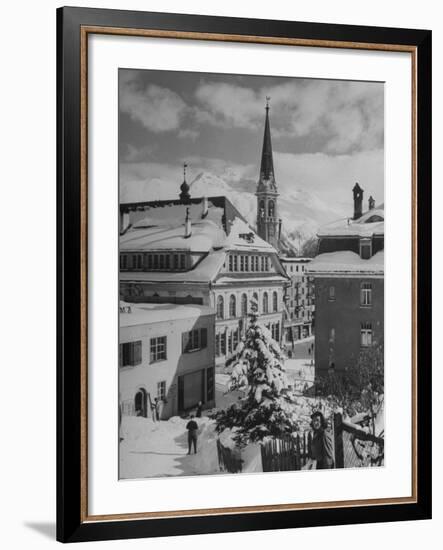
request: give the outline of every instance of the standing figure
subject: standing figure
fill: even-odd
[[[313,429],[313,436],[311,446],[311,459],[316,460],[316,469],[330,469],[334,468],[334,454],[332,436],[327,430],[327,423],[323,413],[317,411],[310,416],[312,420],[311,425]]]
[[[199,418],[201,417],[202,413],[202,403],[203,402],[199,401],[197,406],[196,413],[196,417]]]
[[[150,404],[151,414],[153,422],[156,422],[157,420],[157,414],[156,410],[157,404],[156,406],[157,397],[156,399],[155,397],[154,402],[149,394],[149,398]]]
[[[198,453],[197,452],[197,445],[198,429],[198,425],[196,421],[195,422],[194,417],[192,414],[190,417],[190,421],[187,423],[186,428],[188,431],[188,453],[186,454],[190,455],[191,453],[191,448],[193,445],[194,449],[194,454]]]

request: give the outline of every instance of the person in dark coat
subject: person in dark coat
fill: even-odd
[[[186,454],[190,455],[191,453],[191,448],[193,445],[194,449],[194,454],[198,453],[197,452],[198,425],[196,421],[194,420],[194,416],[192,415],[191,414],[190,421],[187,423],[186,428],[188,431],[188,453]]]
[[[202,403],[203,402],[199,401],[197,406],[196,413],[196,417],[199,418],[201,417],[202,413]]]
[[[323,414],[319,410],[311,415],[311,425],[313,429],[313,436],[311,446],[311,458],[316,461],[316,469],[330,469],[334,468],[334,453],[332,437],[327,428],[327,423]]]

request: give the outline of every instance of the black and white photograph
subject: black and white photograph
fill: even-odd
[[[119,305],[119,478],[124,479],[345,468],[381,467],[384,460],[384,83],[260,76],[121,69],[119,73]]]

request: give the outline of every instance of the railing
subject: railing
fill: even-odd
[[[334,414],[334,435],[335,457],[335,464],[337,468],[369,467],[380,466],[384,464],[384,437],[375,435],[368,433],[359,426],[343,420],[342,415],[339,413]]]

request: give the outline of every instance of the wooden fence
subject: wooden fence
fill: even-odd
[[[263,472],[280,471],[287,471],[300,470],[306,463],[310,454],[312,436],[310,432],[305,433],[301,436],[299,435],[294,438],[289,437],[282,439],[273,439],[266,442],[261,445],[261,452]]]

